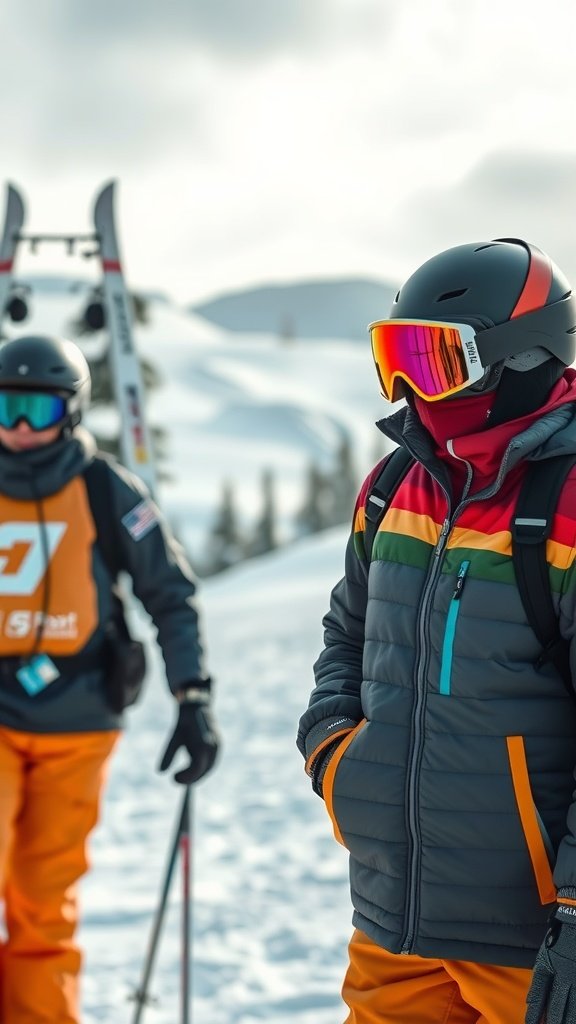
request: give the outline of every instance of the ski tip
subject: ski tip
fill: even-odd
[[[94,204],[94,218],[97,219],[101,213],[104,217],[106,209],[111,210],[114,204],[114,200],[116,181],[117,180],[113,179],[102,186],[96,196]]]
[[[103,184],[97,193],[96,202],[103,197],[113,194],[117,183],[117,179],[111,179]]]
[[[23,198],[20,191],[14,183],[6,181],[6,208],[11,210],[16,220],[23,221],[25,214],[25,207]]]
[[[113,178],[103,184],[100,189],[98,193],[98,197],[108,193],[113,193],[118,183],[118,179]]]

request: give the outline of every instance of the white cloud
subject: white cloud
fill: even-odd
[[[521,237],[546,250],[576,286],[576,260],[572,212],[576,207],[576,153],[543,153],[505,150],[486,157],[456,186],[427,190],[403,205],[382,229],[389,247],[397,253],[404,267],[411,259],[414,267],[419,261],[454,244],[497,237]]]
[[[119,213],[128,271],[137,286],[162,286],[186,302],[220,288],[311,273],[401,273],[444,243],[443,238],[493,223],[502,235],[502,218],[519,223],[554,254],[563,250],[565,232],[561,190],[552,185],[543,193],[540,166],[530,173],[532,155],[551,167],[576,151],[570,135],[575,113],[572,58],[576,13],[565,0],[553,0],[529,17],[521,0],[426,1],[320,0],[274,4],[267,0],[178,0],[161,8],[150,0],[125,0],[112,10],[112,0],[88,6],[65,0],[57,7],[27,1],[0,16],[4,56],[0,74],[5,176],[18,182],[28,197],[34,227],[55,230],[84,226],[97,185],[115,175],[121,182]],[[528,163],[503,201],[503,163],[494,172],[489,153],[529,153]]]

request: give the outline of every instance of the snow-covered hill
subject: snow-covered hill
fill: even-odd
[[[331,338],[356,339],[363,343],[366,339],[366,324],[387,314],[399,285],[389,281],[361,278],[325,278],[256,287],[220,294],[210,300],[196,304],[191,309],[218,325],[236,331],[260,331],[302,338]]]

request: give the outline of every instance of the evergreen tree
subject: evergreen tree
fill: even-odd
[[[330,493],[327,502],[327,525],[337,525],[350,521],[352,515],[357,494],[358,484],[353,458],[351,441],[349,435],[344,435],[337,450],[334,469],[329,481],[330,487]]]
[[[326,528],[328,524],[327,513],[328,480],[315,461],[312,461],[307,468],[306,477],[304,499],[302,504],[296,515],[296,530],[298,535],[303,536],[314,534]]]
[[[275,494],[275,484],[273,471],[269,469],[264,469],[261,479],[262,493],[262,509],[255,525],[252,538],[246,549],[247,557],[254,557],[272,551],[278,546],[277,535],[277,518]]]
[[[204,576],[213,575],[230,567],[243,559],[244,555],[244,547],[239,525],[233,488],[229,481],[224,481],[220,501],[208,536],[205,555],[199,566],[200,573]]]

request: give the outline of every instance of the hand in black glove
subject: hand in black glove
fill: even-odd
[[[181,784],[189,785],[199,780],[212,768],[218,752],[219,744],[218,734],[209,705],[210,697],[208,691],[193,687],[181,691],[177,696],[179,701],[179,710],[177,723],[160,762],[159,769],[162,773],[170,766],[177,751],[182,747],[186,749],[191,759],[189,766],[174,775],[175,781]]]
[[[550,920],[550,926],[536,959],[531,987],[527,997],[528,1008],[524,1024],[576,1024],[576,907],[560,903]]]
[[[323,799],[323,784],[324,778],[327,768],[343,737],[340,737],[323,748],[313,762],[310,773],[313,791]]]

